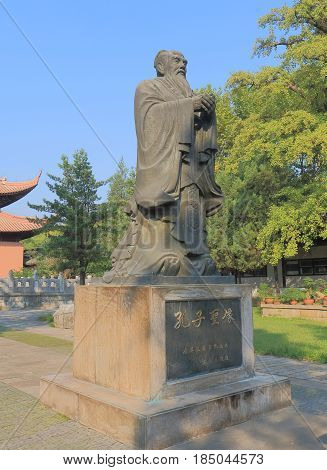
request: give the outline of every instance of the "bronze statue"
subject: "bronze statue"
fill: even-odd
[[[141,82],[135,92],[135,122],[138,145],[135,194],[127,209],[132,220],[124,236],[112,256],[113,269],[103,277],[106,282],[111,282],[114,277],[146,275],[177,276],[193,276],[217,274],[215,265],[209,254],[206,238],[206,218],[214,214],[222,204],[223,195],[214,178],[214,160],[217,148],[215,105],[214,97],[209,94],[194,94],[186,79],[186,71],[187,61],[179,51],[159,51],[155,59],[154,66],[157,72],[157,78]]]

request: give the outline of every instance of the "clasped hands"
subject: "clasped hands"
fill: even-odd
[[[192,97],[194,111],[204,111],[209,114],[210,114],[214,111],[215,107],[215,97],[211,95],[207,94],[198,94]]]

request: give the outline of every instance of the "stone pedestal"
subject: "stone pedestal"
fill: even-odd
[[[163,286],[154,285],[128,286],[85,286],[76,288],[74,337],[73,374],[44,377],[41,381],[41,401],[62,413],[133,447],[148,449],[158,449],[247,420],[252,416],[289,405],[290,389],[288,380],[271,376],[254,376],[254,366],[251,289],[247,286],[233,285],[168,284]]]

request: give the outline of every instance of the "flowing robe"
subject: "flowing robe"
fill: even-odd
[[[223,196],[214,178],[214,158],[216,151],[216,120],[215,113],[194,112],[192,98],[193,94],[187,83],[170,77],[162,77],[141,82],[136,91],[135,98],[135,122],[138,146],[135,190],[133,199],[130,203],[128,211],[131,217],[131,222],[117,249],[113,253],[113,270],[103,277],[108,283],[116,276],[141,275],[173,275],[184,276],[217,274],[216,267],[209,254],[206,240],[205,219],[216,212],[221,205]]]
[[[189,165],[187,179],[197,185],[205,202],[205,210],[207,215],[211,215],[217,211],[222,201],[222,194],[214,179],[214,156],[217,150],[216,118],[214,113],[210,116],[198,116],[194,114],[192,99],[192,92],[187,93],[183,90],[179,89],[171,79],[165,77],[141,82],[136,91],[135,98],[135,120],[138,145],[135,198],[137,205],[146,208],[155,207],[171,203],[177,200],[180,196],[183,185],[183,165]],[[201,128],[195,129],[195,117],[197,117]]]

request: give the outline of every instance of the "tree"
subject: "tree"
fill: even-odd
[[[217,178],[225,193],[225,207],[209,224],[209,241],[221,266],[237,270],[253,269],[269,262],[276,265],[281,258],[296,255],[300,246],[308,250],[318,238],[326,238],[326,196],[327,132],[326,119],[327,99],[325,82],[327,50],[326,43],[326,1],[301,0],[295,2],[292,7],[283,7],[272,11],[259,20],[260,26],[269,28],[268,37],[256,41],[255,51],[257,55],[270,54],[273,50],[283,47],[279,65],[274,67],[264,67],[254,74],[242,71],[232,75],[227,82],[225,90],[217,95],[218,140]],[[228,229],[222,234],[224,223]]]
[[[128,169],[122,157],[118,164],[118,168],[114,174],[108,178],[108,190],[107,201],[103,203],[99,206],[101,216],[97,225],[100,243],[100,255],[96,260],[90,263],[88,270],[89,272],[98,276],[102,276],[104,272],[111,269],[111,255],[113,251],[117,246],[125,231],[130,220],[129,215],[125,212],[128,202],[132,197],[134,191],[135,181],[135,172],[133,168]]]
[[[292,7],[285,7],[274,9],[260,20],[261,25],[270,29],[269,35],[265,38],[257,41],[255,48],[256,54],[269,54],[283,46],[281,70],[290,90],[297,96],[297,107],[286,111],[272,129],[272,137],[280,140],[281,144],[272,155],[271,164],[277,166],[288,166],[292,172],[292,180],[276,196],[276,201],[270,208],[267,222],[258,235],[258,246],[262,251],[265,260],[275,265],[281,257],[295,256],[300,246],[305,250],[309,250],[317,239],[327,239],[327,200],[326,196],[327,182],[327,89],[326,85],[327,63],[327,3],[323,0],[297,0]]]
[[[107,227],[105,232],[106,236],[106,246],[110,257],[112,252],[116,248],[126,229],[129,223],[130,219],[129,215],[126,212],[127,205],[133,195],[135,184],[135,172],[134,168],[128,169],[123,159],[121,159],[118,165],[117,171],[108,179],[109,185],[107,203],[107,214],[106,221]]]
[[[51,277],[59,274],[57,269],[57,265],[56,260],[49,257],[44,253],[44,246],[46,245],[47,241],[49,235],[56,235],[55,231],[49,234],[46,232],[41,232],[30,238],[22,241],[22,244],[24,248],[24,265],[26,261],[27,266],[34,266],[24,268],[25,275],[31,276],[36,269],[39,276]]]
[[[33,209],[47,214],[44,219],[44,230],[49,234],[43,246],[43,252],[45,256],[56,260],[57,270],[63,270],[69,268],[80,275],[80,284],[85,284],[85,278],[89,264],[97,258],[101,250],[99,240],[97,224],[99,220],[99,212],[97,204],[98,198],[97,193],[98,189],[105,184],[105,181],[96,181],[86,152],[82,149],[73,154],[73,160],[71,164],[67,156],[63,155],[58,166],[62,171],[62,176],[56,176],[48,173],[49,180],[47,185],[56,198],[52,201],[45,199],[41,205],[29,205]]]

